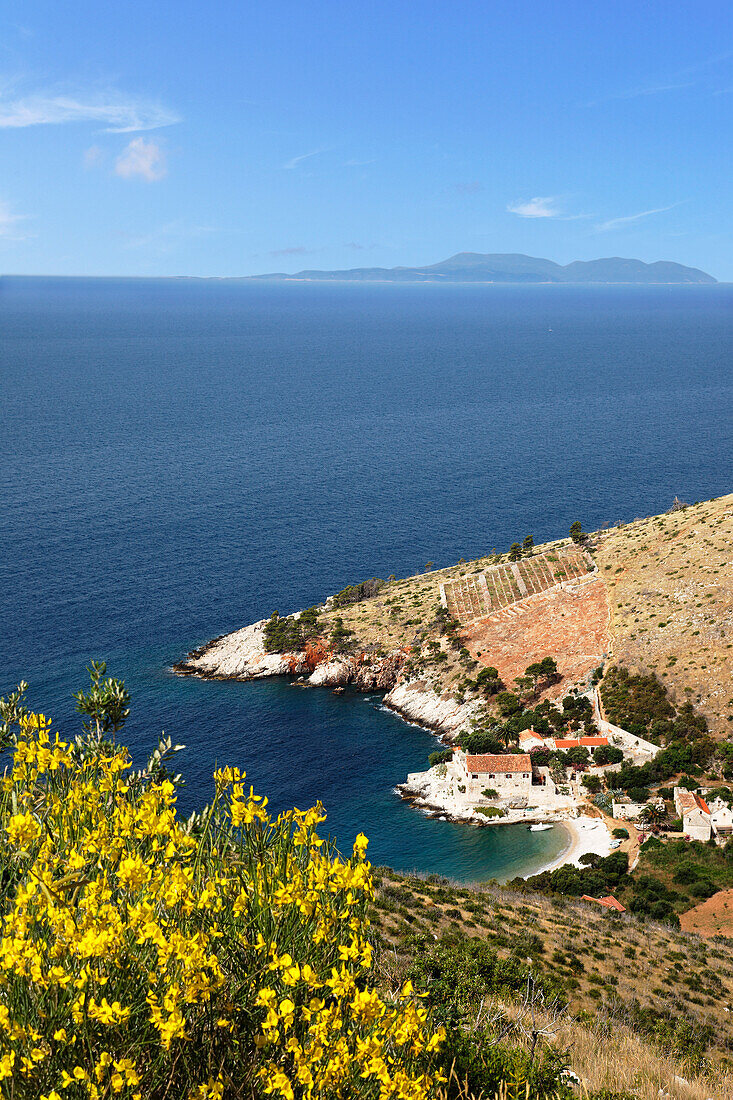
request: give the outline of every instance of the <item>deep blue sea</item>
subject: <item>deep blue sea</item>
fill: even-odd
[[[91,658],[106,658],[111,673],[125,678],[134,700],[125,738],[140,762],[162,729],[188,748],[178,759],[187,782],[179,802],[185,811],[207,801],[214,762],[238,764],[276,809],[324,800],[331,829],[345,849],[360,829],[368,834],[372,861],[469,879],[525,873],[553,856],[563,840],[560,830],[531,835],[524,828],[478,829],[427,819],[395,797],[393,785],[424,765],[436,739],[379,708],[381,700],[292,687],[288,682],[210,683],[170,676],[168,666],[197,644],[268,614],[309,606],[352,581],[472,558],[532,533],[536,541],[563,535],[576,517],[588,528],[666,509],[675,495],[692,502],[733,490],[733,287],[391,286],[238,283],[229,281],[7,278],[0,281],[0,520],[0,694],[26,678],[32,703],[72,733],[77,723],[71,699]]]

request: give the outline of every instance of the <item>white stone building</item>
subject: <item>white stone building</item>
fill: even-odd
[[[530,749],[544,747],[546,743],[544,738],[531,729],[520,732],[518,740],[521,752],[524,753],[531,751]]]
[[[612,806],[612,815],[615,820],[634,820],[638,818],[644,808],[644,804],[637,803],[633,802],[630,798],[624,796],[613,799]]]
[[[678,815],[682,818],[684,834],[694,840],[709,841],[713,833],[712,817],[710,809],[705,801],[701,796],[682,787],[674,787],[674,802]]]
[[[721,798],[717,798],[708,804],[711,812],[711,822],[713,830],[716,836],[723,837],[730,837],[733,833],[733,809],[725,802]]]
[[[532,792],[532,766],[530,756],[526,754],[484,755],[468,755],[456,753],[454,759],[464,775],[468,793],[479,797],[484,789],[495,790],[498,797],[504,799],[529,798]]]

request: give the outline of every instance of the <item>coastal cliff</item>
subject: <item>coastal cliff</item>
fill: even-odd
[[[384,699],[385,704],[405,719],[430,729],[452,741],[463,730],[469,727],[472,720],[477,717],[482,707],[478,702],[468,702],[460,703],[452,692],[438,694],[425,682],[420,680],[414,681],[405,680],[397,683]]]
[[[436,693],[425,680],[409,680],[402,675],[406,654],[401,649],[383,656],[362,653],[357,655],[334,655],[323,645],[309,645],[302,650],[289,653],[267,653],[265,646],[265,628],[267,620],[262,620],[234,632],[220,637],[193,651],[172,669],[178,674],[196,676],[207,679],[233,679],[245,681],[283,675],[303,678],[309,686],[352,690],[362,692],[385,691],[385,705],[406,720],[429,729],[451,741],[468,726],[481,708],[477,702],[459,702],[453,692]]]
[[[305,652],[296,654],[266,653],[264,638],[265,620],[261,620],[232,633],[219,637],[201,647],[190,652],[184,660],[172,667],[178,675],[191,675],[209,679],[226,679],[249,680],[272,676],[303,673],[309,671]]]

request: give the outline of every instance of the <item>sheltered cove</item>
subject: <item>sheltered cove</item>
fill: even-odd
[[[267,652],[266,619],[216,639],[193,651],[173,669],[180,675],[245,680],[274,676],[294,677],[300,684],[361,692],[384,692],[384,704],[405,720],[434,732],[451,747],[485,714],[486,699],[466,677],[466,669],[496,668],[504,684],[510,684],[530,664],[552,656],[558,675],[541,684],[534,697],[556,704],[568,694],[591,702],[595,731],[623,752],[626,761],[641,765],[658,753],[658,747],[606,722],[592,673],[607,662],[625,660],[630,632],[616,586],[629,589],[637,576],[662,584],[656,559],[679,566],[664,575],[677,577],[686,563],[691,580],[668,597],[681,606],[679,633],[654,634],[674,650],[665,674],[673,684],[681,642],[691,650],[704,641],[709,651],[718,636],[708,628],[701,639],[689,593],[698,591],[701,574],[710,571],[694,559],[689,541],[706,526],[721,536],[721,527],[732,528],[733,496],[593,534],[591,551],[566,539],[533,548],[518,556],[496,555],[402,580],[374,581],[347,589],[306,614],[318,617],[318,633],[285,652]],[[570,768],[564,781],[553,782],[548,769],[531,768],[525,791],[508,789],[503,782],[466,768],[466,754],[457,748],[451,761],[410,776],[395,789],[425,814],[481,825],[579,821],[579,815],[590,814],[589,825],[604,819]],[[707,596],[731,605],[730,578],[717,568]],[[550,743],[539,736],[533,745],[520,744],[520,751],[542,746],[567,750],[577,742]],[[714,703],[725,689],[706,679],[707,703]],[[337,630],[349,641],[346,646],[334,644]],[[619,805],[618,815],[625,820],[629,808]],[[726,662],[725,643],[719,642],[721,661]],[[624,848],[633,848],[634,829]],[[643,594],[647,601],[656,594],[648,588]],[[301,613],[280,622],[296,623]],[[590,767],[602,777],[607,769]],[[722,620],[733,617],[728,606]]]

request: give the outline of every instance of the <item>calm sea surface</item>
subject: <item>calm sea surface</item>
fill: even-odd
[[[308,606],[350,582],[469,559],[532,533],[536,541],[563,535],[576,517],[589,527],[664,510],[676,495],[693,502],[733,489],[732,376],[733,288],[477,287],[240,284],[216,281],[8,279],[0,281],[0,518],[0,693],[26,678],[32,704],[54,715],[63,731],[76,727],[70,693],[84,682],[88,660],[102,657],[132,691],[133,709],[125,737],[139,761],[162,729],[188,748],[179,760],[188,783],[179,801],[185,810],[207,800],[214,761],[238,764],[276,809],[324,800],[331,829],[345,848],[363,829],[374,862],[472,879],[526,872],[555,856],[565,840],[560,830],[530,835],[525,828],[479,829],[426,819],[394,796],[393,785],[423,765],[436,740],[380,708],[380,700],[297,688],[285,682],[209,683],[171,677],[166,668],[194,645],[268,614]]]

